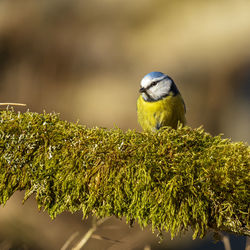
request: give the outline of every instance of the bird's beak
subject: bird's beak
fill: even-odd
[[[141,87],[139,90],[140,93],[144,93],[146,90],[145,88]]]

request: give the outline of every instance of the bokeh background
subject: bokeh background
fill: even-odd
[[[250,0],[212,0],[208,1],[190,0],[136,0],[101,0],[84,1],[52,0],[34,1],[28,0],[1,0],[0,5],[0,102],[16,102],[25,103],[30,111],[59,113],[62,119],[83,124],[89,127],[98,126],[110,128],[119,127],[124,130],[131,129],[140,130],[136,116],[136,102],[141,77],[152,71],[161,71],[171,76],[179,88],[186,103],[188,125],[195,127],[202,126],[213,135],[221,133],[235,141],[249,142],[250,138],[249,128],[250,120]],[[91,226],[91,218],[82,222],[80,212],[74,215],[63,213],[52,222],[46,213],[38,212],[34,197],[22,205],[23,193],[16,193],[0,211],[0,249],[60,249],[73,233],[79,232],[74,242],[78,241]],[[224,249],[221,242],[214,244],[209,236],[204,240],[192,240],[191,232],[172,241],[167,234],[161,245],[149,229],[141,231],[138,226],[131,228],[122,221],[112,217],[100,227],[93,238],[86,244],[85,249],[146,249],[148,245],[153,249],[168,249],[172,250],[183,249]],[[244,237],[232,237],[232,249],[244,249]],[[22,112],[28,108],[19,108]],[[108,237],[103,239],[97,236]]]

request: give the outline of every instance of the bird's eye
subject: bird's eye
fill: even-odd
[[[155,81],[151,83],[148,87],[149,88],[154,87],[152,86],[158,85],[156,84],[160,81]]]

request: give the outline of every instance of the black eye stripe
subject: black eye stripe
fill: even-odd
[[[169,77],[166,77],[168,76],[164,77],[163,79],[156,81],[152,82],[149,86],[145,88],[147,90],[156,85],[161,81]]]
[[[158,82],[161,82],[159,81],[154,81],[156,82],[152,82],[150,86],[152,87],[153,86],[157,85]]]
[[[148,87],[146,87],[147,90],[156,85],[158,85],[156,84],[162,80],[158,80],[160,81],[155,81],[151,83]]]

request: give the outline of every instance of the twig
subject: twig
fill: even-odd
[[[118,240],[114,240],[107,237],[96,234],[92,234],[91,238],[94,239],[100,240],[104,240],[109,241],[115,243],[120,243],[122,242]]]
[[[0,103],[0,106],[9,106],[7,105],[16,106],[28,106],[26,104],[18,103]]]
[[[225,249],[226,250],[231,250],[231,248],[229,236],[222,233],[218,233],[221,235],[221,239],[224,245]]]
[[[245,250],[250,250],[250,237],[246,237],[246,246]]]
[[[144,246],[144,250],[151,250],[151,246],[147,244],[147,245]]]
[[[87,242],[92,236],[95,231],[97,230],[98,226],[99,226],[103,223],[108,219],[111,217],[102,218],[104,219],[97,220],[96,217],[93,217],[92,224],[92,226],[83,237],[77,244],[76,246],[71,249],[74,250],[80,250]]]
[[[96,227],[93,227],[88,230],[88,231],[81,240],[76,246],[71,249],[73,250],[80,250],[86,243],[90,238],[95,231],[96,231]]]
[[[62,250],[66,250],[74,239],[76,238],[79,233],[80,232],[76,232],[72,234],[64,244],[61,249]]]

